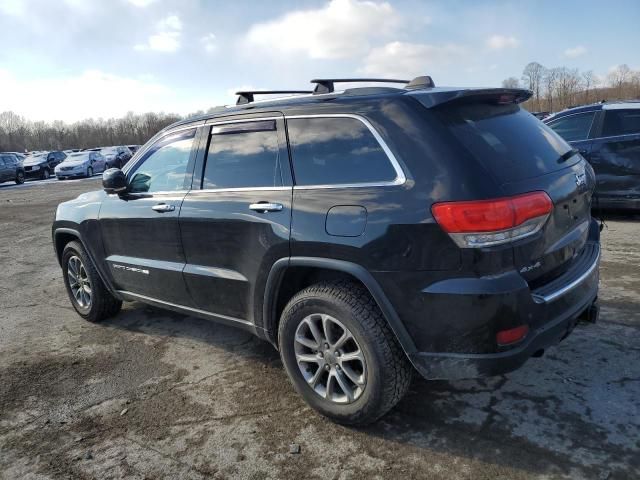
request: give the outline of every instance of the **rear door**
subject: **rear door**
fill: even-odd
[[[197,308],[228,319],[248,323],[260,316],[266,278],[274,262],[289,255],[292,190],[292,184],[283,118],[279,113],[208,124],[206,146],[196,168],[203,173],[184,200],[180,214],[180,227],[185,258],[184,278]]]
[[[598,184],[597,189],[599,195],[604,199],[618,200],[626,198],[640,198],[640,108],[612,108],[603,110],[604,116],[601,129],[594,141],[589,159],[595,170]]]

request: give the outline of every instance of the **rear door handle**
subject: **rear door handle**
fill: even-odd
[[[153,206],[152,209],[157,212],[161,213],[170,212],[175,210],[175,206],[173,205],[161,203]]]
[[[257,203],[253,203],[249,205],[250,209],[261,213],[270,212],[280,211],[283,209],[283,205],[278,203],[262,202]]]

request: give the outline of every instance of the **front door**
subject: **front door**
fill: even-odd
[[[208,138],[202,160],[202,177],[185,197],[180,214],[180,226],[186,261],[184,277],[197,308],[233,320],[252,323],[260,312],[266,279],[274,262],[289,255],[289,244],[292,192],[292,182],[282,115],[271,115],[208,125]]]
[[[196,128],[164,136],[149,148],[136,164],[126,171],[129,189],[126,194],[107,196],[101,207],[99,220],[105,251],[105,257],[116,288],[129,293],[179,305],[191,306],[191,302],[182,275],[185,259],[181,241],[178,219],[184,198],[191,184],[196,146]]]

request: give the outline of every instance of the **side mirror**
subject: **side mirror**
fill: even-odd
[[[108,194],[117,194],[124,193],[127,189],[127,180],[125,175],[120,169],[116,168],[111,168],[103,172],[103,177],[102,182],[104,191]]]

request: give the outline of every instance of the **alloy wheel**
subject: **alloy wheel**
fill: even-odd
[[[91,283],[85,268],[80,258],[74,255],[70,257],[67,263],[67,274],[70,288],[75,301],[81,308],[88,308],[91,306],[92,294]]]
[[[294,348],[296,361],[301,373],[308,384],[319,396],[332,402],[344,404],[353,402],[361,396],[366,386],[366,364],[363,352],[355,338],[348,328],[337,319],[327,314],[316,313],[305,317],[297,327],[294,339]]]

